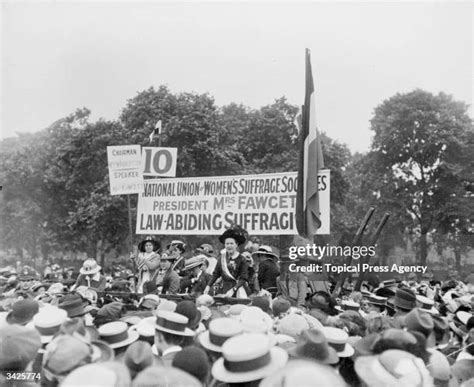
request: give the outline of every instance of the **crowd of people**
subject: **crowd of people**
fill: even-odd
[[[219,241],[223,247],[215,253],[212,244],[203,244],[191,253],[183,241],[175,240],[163,247],[157,239],[147,238],[138,244],[138,252],[129,256],[134,269],[116,265],[111,272],[105,273],[95,259],[86,259],[77,274],[73,268],[49,266],[41,276],[31,268],[19,271],[5,267],[0,273],[0,385],[15,386],[349,386],[447,386],[474,386],[474,274],[466,275],[465,282],[454,278],[444,281],[429,277],[363,281],[361,289],[354,289],[350,282],[337,294],[333,294],[334,285],[331,281],[312,284],[304,274],[287,272],[288,260],[274,247],[262,245],[238,226],[233,226],[220,236]]]

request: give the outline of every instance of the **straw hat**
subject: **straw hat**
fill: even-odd
[[[321,330],[325,336],[330,346],[335,349],[339,357],[351,357],[354,353],[354,349],[348,342],[348,334],[343,330],[338,328],[330,327],[323,327]]]
[[[225,342],[222,348],[222,352],[223,356],[215,362],[212,368],[212,375],[219,381],[227,383],[240,383],[260,380],[274,373],[286,364],[288,359],[288,354],[282,349],[278,347],[271,347],[269,338],[263,334],[243,334],[231,338]]]
[[[228,318],[218,318],[213,320],[209,324],[209,330],[204,332],[199,335],[199,341],[203,347],[211,351],[216,352],[222,352],[222,345],[230,338],[240,334],[244,331],[240,323],[234,319]]]
[[[438,310],[434,307],[434,301],[424,296],[418,295],[417,294],[416,298],[418,306],[424,311],[434,315],[435,314],[439,314]]]
[[[98,328],[98,331],[102,340],[107,343],[110,347],[114,349],[123,347],[128,345],[132,343],[138,339],[139,335],[136,330],[129,329],[127,323],[120,321],[116,321],[105,324]]]
[[[323,364],[334,364],[338,363],[339,359],[335,349],[329,345],[325,336],[320,329],[309,329],[304,331],[298,339],[297,345],[289,351],[290,355],[301,358],[311,359]]]
[[[174,312],[164,311],[156,311],[155,329],[159,331],[165,332],[180,336],[188,336],[190,337],[195,335],[195,332],[188,327],[189,319],[182,315]]]
[[[41,308],[37,314],[33,318],[32,322],[27,325],[33,327],[39,332],[41,336],[41,340],[42,344],[47,344],[53,339],[54,335],[58,332],[60,328],[62,323],[68,319],[67,313],[65,310],[52,306],[46,306]]]

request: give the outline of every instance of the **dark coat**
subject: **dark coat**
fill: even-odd
[[[201,295],[204,291],[208,283],[211,278],[211,275],[205,272],[202,272],[199,278],[193,284],[193,278],[191,275],[181,278],[180,285],[180,293],[189,293],[195,295]]]
[[[258,270],[258,282],[261,289],[266,289],[266,290],[270,289],[276,293],[277,289],[277,278],[280,273],[278,265],[271,259],[264,259],[260,264]]]
[[[217,263],[211,278],[209,282],[208,281],[208,286],[212,287],[212,286],[218,278],[222,278],[222,287],[221,292],[225,293],[234,287],[239,288],[240,286],[244,286],[248,289],[249,271],[249,265],[245,257],[240,254],[233,261],[235,265],[228,265],[229,271],[237,281],[233,280],[233,279],[226,276],[222,268],[221,257],[217,257]]]
[[[162,290],[161,294],[177,294],[180,288],[180,278],[177,273],[173,270],[168,270],[163,279]]]

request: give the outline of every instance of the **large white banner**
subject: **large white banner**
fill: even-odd
[[[138,198],[136,234],[185,235],[220,235],[232,223],[240,225],[252,235],[297,235],[295,216],[297,177],[297,172],[271,174],[165,179],[155,179],[145,180],[144,192]],[[322,225],[317,234],[330,234],[330,170],[322,170],[318,176],[321,218]]]
[[[141,170],[141,152],[140,145],[125,145],[123,146],[107,146],[107,150],[109,173],[110,191],[112,195],[117,195],[139,193],[143,193],[143,178]]]

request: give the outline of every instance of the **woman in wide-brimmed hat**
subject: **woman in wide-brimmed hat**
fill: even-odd
[[[101,266],[97,263],[95,259],[90,258],[85,260],[79,272],[80,273],[72,289],[73,290],[81,286],[85,286],[93,289],[100,292],[105,290],[106,284],[107,282],[105,276],[100,274]]]
[[[136,293],[143,293],[143,284],[146,282],[151,280],[155,275],[160,263],[160,255],[157,253],[161,246],[160,242],[155,240],[151,237],[147,237],[138,244],[139,253],[137,255],[131,254],[130,258],[134,260],[137,270],[138,276],[138,280],[136,288]]]
[[[249,265],[247,260],[238,250],[238,246],[244,244],[247,238],[247,232],[241,227],[236,225],[228,229],[219,237],[219,241],[225,245],[225,249],[221,253],[211,278],[204,291],[206,295],[215,282],[220,278],[222,279],[222,285],[220,291],[228,297],[246,298],[249,291],[248,287],[249,273]]]

